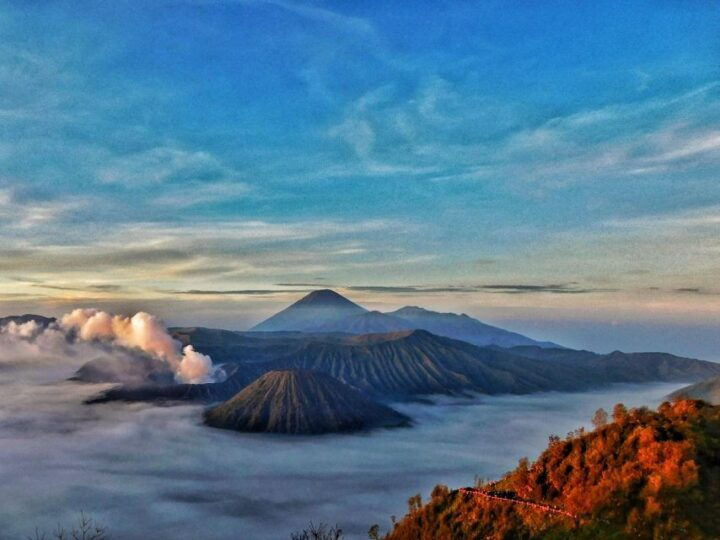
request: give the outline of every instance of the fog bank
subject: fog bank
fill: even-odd
[[[587,422],[595,410],[622,401],[629,405],[653,404],[680,384],[625,385],[586,393],[486,397],[480,403],[446,400],[435,406],[412,404],[397,405],[398,409],[416,419],[416,427],[353,435],[290,438],[279,436],[241,434],[208,428],[200,424],[201,406],[156,407],[142,404],[81,405],[81,400],[106,386],[57,381],[77,368],[70,362],[63,366],[27,365],[0,372],[0,529],[9,538],[25,538],[37,526],[51,530],[59,522],[71,521],[80,509],[107,525],[116,539],[141,540],[151,531],[156,540],[249,538],[258,540],[285,538],[310,520],[337,523],[353,538],[364,538],[368,527],[376,522],[388,529],[391,515],[403,515],[407,498],[419,492],[426,496],[437,482],[455,487],[472,484],[475,476],[495,477],[514,466],[521,456],[533,457],[545,446],[549,433],[563,434]]]

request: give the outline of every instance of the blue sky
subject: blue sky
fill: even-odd
[[[719,343],[720,286],[716,283],[720,262],[720,10],[716,2],[447,2],[117,1],[0,2],[0,272],[2,312],[25,310],[59,313],[79,304],[120,310],[147,309],[175,322],[242,328],[322,283],[337,288],[371,307],[388,310],[408,303],[464,312],[548,339],[599,349],[663,349],[711,357]]]

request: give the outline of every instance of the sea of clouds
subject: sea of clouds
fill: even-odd
[[[236,433],[204,427],[201,422],[202,407],[194,405],[166,406],[118,403],[87,406],[81,402],[109,386],[66,381],[85,362],[100,355],[136,354],[109,341],[69,340],[63,329],[42,330],[18,327],[0,334],[0,479],[0,538],[26,538],[37,527],[50,531],[58,523],[70,523],[80,510],[105,524],[116,539],[131,540],[235,539],[282,539],[311,521],[338,524],[352,538],[363,538],[373,522],[389,529],[391,515],[402,516],[409,496],[419,493],[426,497],[437,482],[456,487],[473,484],[475,477],[492,478],[513,467],[521,456],[534,456],[545,447],[549,433],[562,434],[588,423],[598,407],[610,408],[617,402],[654,405],[681,384],[618,385],[603,391],[484,397],[476,401],[440,399],[437,404],[399,404],[397,408],[415,419],[415,427],[360,434],[302,437]]]

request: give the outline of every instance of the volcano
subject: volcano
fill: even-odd
[[[294,434],[314,434],[356,431],[379,427],[390,427],[408,425],[409,418],[384,405],[375,402],[365,397],[356,390],[327,374],[313,371],[293,370],[268,372],[227,401],[205,412],[205,423],[213,427],[251,432],[264,432]]]
[[[293,331],[305,331],[333,323],[352,316],[367,313],[366,309],[358,305],[332,290],[328,289],[314,291],[288,307],[255,326],[250,330],[260,332]]]

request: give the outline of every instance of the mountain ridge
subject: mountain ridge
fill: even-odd
[[[208,401],[227,399],[229,390],[236,391],[264,373],[275,370],[311,370],[324,372],[372,397],[403,400],[435,394],[523,394],[546,391],[578,391],[620,382],[684,382],[701,380],[720,375],[720,364],[673,356],[635,353],[603,355],[582,352],[577,358],[561,348],[562,357],[555,358],[556,351],[535,347],[532,352],[550,355],[546,360],[521,355],[502,348],[479,347],[460,340],[438,336],[424,330],[406,330],[392,333],[337,337],[323,340],[301,340],[285,354],[273,355],[272,359],[260,362],[236,362],[232,364],[238,370],[224,382],[174,390],[174,386],[142,389],[118,388],[108,392],[107,399],[151,399],[154,394],[160,399],[170,399],[170,394],[178,398]]]
[[[427,330],[437,335],[458,339],[480,346],[497,345],[503,347],[530,345],[545,347],[561,347],[551,342],[538,341],[518,333],[484,323],[465,314],[445,313],[437,312],[416,306],[407,306],[391,312],[370,311],[330,289],[322,289],[314,291],[272,316],[251,328],[251,332],[293,331],[314,332],[336,332],[356,334],[390,332],[406,328]]]

